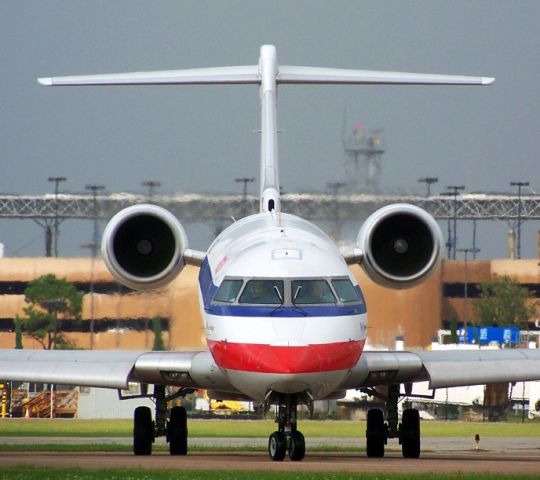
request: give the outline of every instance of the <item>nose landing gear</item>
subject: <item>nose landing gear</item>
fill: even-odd
[[[272,392],[267,398],[267,404],[275,403],[277,407],[276,418],[276,423],[278,423],[278,430],[272,433],[269,438],[268,449],[270,458],[275,461],[283,461],[287,452],[291,461],[301,461],[305,456],[305,439],[303,434],[297,430],[297,409],[300,398],[298,394],[276,394]],[[305,403],[312,413],[313,403],[309,396],[305,395],[302,399],[302,403]]]

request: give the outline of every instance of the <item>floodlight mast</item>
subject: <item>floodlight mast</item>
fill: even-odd
[[[55,188],[54,192],[55,198],[55,204],[54,209],[55,207],[54,222],[54,233],[53,242],[54,256],[58,258],[58,248],[59,226],[59,217],[58,213],[59,207],[58,201],[59,187],[59,183],[66,181],[66,177],[60,176],[55,177],[49,177],[47,181],[55,183]]]
[[[527,187],[531,184],[529,182],[517,181],[510,182],[510,186],[518,186],[518,209],[517,232],[517,258],[521,260],[521,223],[522,223],[521,219],[522,201],[521,203],[522,189],[523,187]]]

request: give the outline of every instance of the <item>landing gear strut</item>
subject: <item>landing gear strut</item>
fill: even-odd
[[[155,403],[155,421],[152,420],[151,408],[144,406],[140,406],[135,409],[134,416],[133,441],[133,451],[135,455],[151,455],[152,451],[152,445],[157,437],[162,436],[166,436],[171,455],[186,455],[188,450],[187,443],[188,434],[187,423],[187,417],[185,408],[180,406],[173,407],[170,411],[170,418],[167,420],[167,403],[172,400],[181,397],[192,391],[188,389],[183,389],[170,396],[166,396],[165,386],[161,385],[154,385],[154,394],[149,394],[145,391],[141,395],[127,396],[123,396],[119,394],[120,399],[137,398],[152,398]]]
[[[387,444],[389,438],[398,438],[399,442],[402,447],[402,453],[404,458],[418,458],[420,455],[420,422],[418,410],[414,409],[407,409],[403,411],[402,420],[399,424],[397,407],[400,394],[400,384],[388,386],[388,393],[385,399],[387,414],[387,423],[384,422],[384,415],[381,409],[371,409],[368,411],[366,435],[367,457],[383,457],[385,445]],[[365,390],[372,395],[376,395],[375,390]]]
[[[267,399],[267,403],[275,403],[277,407],[276,418],[276,423],[278,423],[278,430],[272,433],[269,438],[268,449],[270,458],[275,461],[283,461],[287,452],[291,461],[301,461],[305,455],[305,440],[303,434],[297,430],[297,408],[299,401],[299,394],[273,394]],[[303,401],[311,409],[312,402],[307,396]]]

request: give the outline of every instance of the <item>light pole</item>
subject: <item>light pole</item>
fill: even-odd
[[[88,243],[83,245],[82,243],[81,248],[89,249],[91,253],[90,282],[90,287],[89,291],[90,297],[90,350],[93,350],[94,344],[95,315],[94,292],[95,288],[95,260],[97,255],[97,251],[98,245],[94,243]]]
[[[243,194],[242,218],[243,217],[247,216],[247,184],[250,183],[254,182],[255,178],[242,177],[240,178],[235,178],[235,182],[238,183],[243,183],[243,191],[242,196]]]
[[[57,337],[59,328],[58,321],[58,312],[66,309],[66,302],[61,299],[53,299],[51,300],[45,301],[41,304],[48,312],[49,314],[54,316],[55,326],[54,337],[55,342]],[[54,416],[54,384],[49,384],[50,392],[50,418],[52,419]],[[56,347],[56,342],[52,345]]]
[[[89,184],[84,187],[92,192],[93,202],[93,218],[94,222],[93,231],[93,237],[92,242],[97,245],[98,243],[98,213],[97,196],[97,192],[105,189],[106,188],[102,185],[93,184]],[[95,250],[94,255],[95,257]]]
[[[426,197],[430,197],[431,195],[431,185],[438,182],[438,177],[423,177],[418,179],[418,182],[427,184],[426,185]]]
[[[160,187],[161,186],[161,182],[152,180],[148,180],[141,183],[141,185],[147,187],[148,189],[148,199],[151,201],[155,193],[155,189]]]
[[[460,191],[465,189],[465,185],[451,185],[446,188],[451,191],[442,193],[442,195],[449,195],[454,197],[453,206],[453,237],[450,243],[451,251],[451,256],[454,261],[456,259],[457,237],[457,197]]]
[[[91,191],[93,196],[93,213],[94,217],[93,238],[92,242],[90,244],[86,244],[81,247],[91,249],[91,271],[90,294],[90,349],[92,350],[94,346],[94,325],[95,321],[94,300],[94,278],[95,260],[97,255],[98,243],[98,215],[97,192],[106,188],[102,185],[90,184],[84,188]]]
[[[468,287],[468,254],[472,252],[475,256],[481,249],[474,248],[462,248],[456,249],[456,251],[464,254],[464,285],[463,308],[463,320],[465,336],[465,340],[467,340],[467,321]]]
[[[521,193],[523,187],[528,187],[530,183],[528,182],[514,181],[516,182],[510,182],[510,186],[518,186],[518,211],[517,234],[517,258],[521,260],[521,209],[522,205],[521,200]]]
[[[53,241],[54,251],[54,256],[58,258],[58,246],[59,226],[58,207],[58,203],[59,183],[68,180],[64,177],[59,176],[57,177],[48,177],[48,181],[55,183],[55,206],[54,229],[54,237]]]

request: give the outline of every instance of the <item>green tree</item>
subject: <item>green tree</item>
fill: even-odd
[[[23,349],[22,336],[22,319],[17,315],[14,320],[15,332],[15,349]]]
[[[152,351],[161,351],[165,350],[164,343],[162,337],[162,326],[161,321],[163,320],[159,317],[154,317],[152,320],[152,329],[154,336],[154,341]]]
[[[522,287],[518,282],[510,277],[506,276],[495,276],[490,280],[479,284],[480,293],[479,298],[474,305],[474,309],[480,324],[486,326],[517,326],[522,329],[527,327],[529,319],[535,316],[538,302],[532,299],[531,293],[526,287]]]
[[[26,334],[38,341],[46,349],[65,349],[74,348],[73,344],[67,340],[63,334],[61,326],[63,320],[70,319],[80,322],[81,316],[83,294],[77,290],[73,284],[65,279],[58,279],[54,274],[48,274],[29,282],[24,294],[27,306],[23,310],[26,316],[21,319],[22,327]]]

